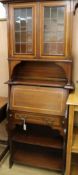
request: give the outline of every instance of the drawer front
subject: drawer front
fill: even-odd
[[[27,113],[23,112],[19,111],[21,112],[14,111],[10,113],[10,117],[11,123],[15,124],[19,124],[23,125],[25,121],[26,125],[28,123],[37,124],[49,126],[52,128],[60,131],[63,132],[65,127],[66,127],[65,124],[65,117],[61,116],[54,116],[46,115],[42,115],[35,113],[37,114],[33,113]]]
[[[62,88],[51,88],[43,87],[27,86],[12,86],[11,90],[10,101],[10,109],[15,110],[19,110],[29,112],[39,113],[42,114],[58,115],[62,115],[61,116],[65,114],[66,104],[67,97],[68,95],[68,91]]]

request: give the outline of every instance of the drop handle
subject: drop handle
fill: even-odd
[[[23,120],[23,130],[26,131],[27,127],[25,119],[21,119]]]

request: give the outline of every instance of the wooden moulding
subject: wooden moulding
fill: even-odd
[[[7,3],[12,3],[19,2],[23,3],[24,1],[24,3],[27,2],[39,2],[37,1],[42,2],[44,0],[0,0],[0,2]],[[64,0],[48,0],[51,1],[66,1]],[[71,1],[72,0],[70,0],[70,1]]]

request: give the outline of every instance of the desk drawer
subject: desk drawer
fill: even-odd
[[[18,111],[11,111],[10,114],[9,120],[11,124],[15,125],[18,124],[23,125],[24,121],[26,124],[29,123],[42,125],[49,126],[53,129],[59,130],[59,131],[63,133],[63,132],[66,127],[66,120],[64,116],[48,115],[43,115],[35,113],[29,113]]]

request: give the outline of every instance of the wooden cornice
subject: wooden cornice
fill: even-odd
[[[36,2],[47,1],[45,0],[0,0],[0,2],[5,3],[13,3],[17,2],[19,3],[22,2],[20,3],[27,2]],[[51,1],[67,1],[65,0],[48,0]],[[70,1],[71,1],[72,0],[70,0]]]

